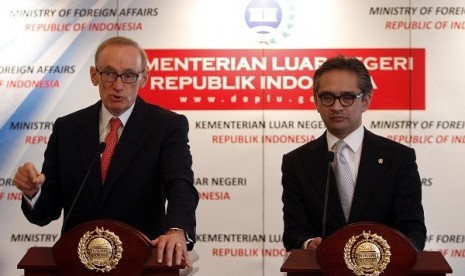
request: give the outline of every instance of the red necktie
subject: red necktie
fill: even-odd
[[[102,181],[102,183],[104,183],[109,165],[117,143],[118,141],[118,130],[122,123],[121,122],[119,118],[112,118],[110,121],[110,131],[107,135],[105,139],[105,142],[106,146],[101,158]]]

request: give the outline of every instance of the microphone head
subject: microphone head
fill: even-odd
[[[99,145],[98,151],[100,154],[103,153],[106,147],[106,143],[105,142],[101,142]]]
[[[327,160],[329,162],[333,162],[334,158],[335,155],[333,151],[328,151]]]

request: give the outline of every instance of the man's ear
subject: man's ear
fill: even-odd
[[[369,107],[371,103],[372,99],[372,97],[373,93],[369,93],[365,95],[364,95],[362,99],[362,112],[365,112]]]
[[[96,86],[99,84],[98,72],[97,72],[95,67],[93,66],[91,66],[90,69],[90,78],[93,85]]]
[[[146,83],[147,85],[149,73],[148,69],[145,69],[140,75],[140,87],[145,87]]]
[[[320,113],[319,106],[317,100],[318,102],[318,98],[316,94],[317,93],[313,93],[313,101],[315,106],[315,110],[316,109],[318,113]]]

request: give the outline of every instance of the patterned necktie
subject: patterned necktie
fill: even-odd
[[[118,141],[118,130],[119,128],[122,124],[119,118],[112,118],[110,121],[110,131],[107,135],[105,139],[105,142],[106,146],[101,158],[102,181],[102,183],[104,183],[109,165],[117,143]]]
[[[339,140],[333,147],[333,149],[336,153],[336,157],[333,163],[333,167],[335,174],[337,182],[337,186],[339,193],[341,203],[344,213],[347,222],[349,216],[352,203],[353,196],[354,190],[354,182],[351,173],[349,165],[346,158],[343,154],[343,149],[348,146],[343,140]]]

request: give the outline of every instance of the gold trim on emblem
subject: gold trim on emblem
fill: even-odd
[[[363,231],[361,235],[353,236],[348,240],[344,248],[344,259],[347,267],[357,275],[372,276],[377,276],[385,270],[390,261],[391,252],[390,251],[390,247],[386,241],[380,236],[376,234],[371,234],[371,231],[367,232]]]
[[[122,256],[122,250],[123,252],[122,243],[118,236],[108,230],[104,230],[103,228],[96,227],[95,231],[87,231],[81,238],[78,245],[78,253],[80,261],[90,270],[95,270],[98,272],[108,272],[115,268]]]

